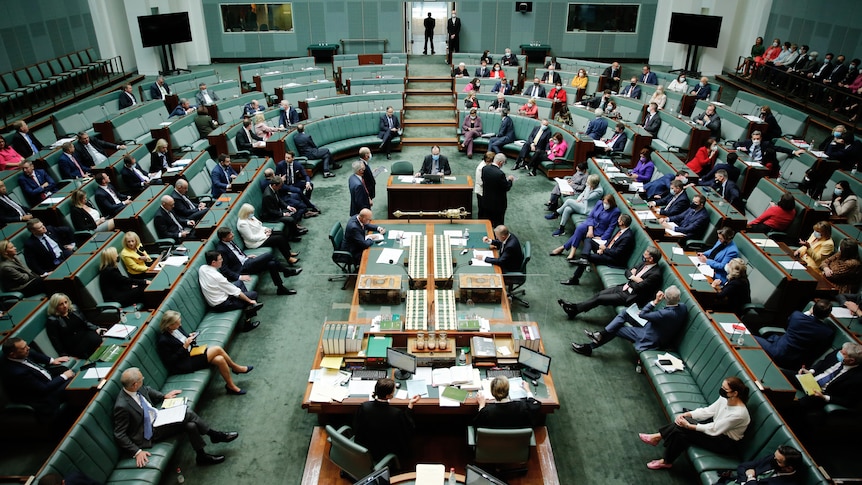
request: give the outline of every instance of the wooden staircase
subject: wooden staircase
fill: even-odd
[[[405,92],[404,111],[402,122],[404,130],[401,144],[411,146],[457,146],[457,141],[456,131],[458,126],[457,97],[454,91],[454,81],[448,74],[448,68],[445,64],[441,64],[441,75],[411,76],[408,70],[408,86]],[[411,133],[419,132],[426,136],[416,136]]]

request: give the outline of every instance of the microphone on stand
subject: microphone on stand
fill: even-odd
[[[759,380],[755,381],[755,385],[762,391],[765,389],[763,384],[765,383],[764,379],[766,374],[771,367],[775,366],[774,361],[770,358],[768,363],[761,375]]]
[[[409,273],[408,269],[402,265],[396,265],[397,266],[401,268],[401,269],[407,277],[408,279],[408,289],[414,289],[414,280],[410,274]],[[390,265],[395,265],[395,263],[393,259],[390,259],[389,262]]]

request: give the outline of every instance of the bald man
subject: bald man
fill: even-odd
[[[189,220],[174,212],[175,202],[171,196],[166,195],[161,198],[160,208],[156,212],[154,219],[154,223],[158,238],[172,239],[176,242],[193,238],[195,222],[194,220]]]

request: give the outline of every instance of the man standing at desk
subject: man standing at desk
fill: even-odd
[[[492,163],[486,165],[482,170],[481,176],[483,187],[483,195],[481,201],[483,214],[491,221],[492,226],[496,227],[503,224],[507,207],[507,192],[511,189],[514,178],[513,176],[507,176],[503,173],[501,168],[506,160],[506,156],[501,153],[497,153],[494,157]]]
[[[361,261],[362,253],[375,242],[371,239],[366,237],[367,231],[377,232],[380,234],[385,234],[385,228],[372,224],[372,211],[366,208],[361,210],[357,215],[351,217],[346,226],[344,237],[342,241],[341,250],[349,252],[352,256],[352,261],[355,265],[359,265]]]
[[[427,174],[436,174],[451,175],[452,172],[447,157],[440,155],[440,148],[438,145],[434,145],[431,150],[431,154],[425,157],[421,168],[417,175],[420,176]]]
[[[353,174],[348,181],[350,197],[350,216],[356,215],[363,209],[370,209],[373,204],[369,189],[366,184],[364,175],[366,171],[367,166],[364,160],[357,160],[352,163]]]
[[[494,230],[495,239],[488,238],[487,236],[483,236],[483,242],[490,245],[493,248],[499,250],[499,256],[495,258],[491,257],[483,257],[484,262],[494,265],[499,266],[504,273],[520,272],[524,258],[522,248],[518,239],[515,235],[510,233],[507,227],[503,225],[498,225]]]

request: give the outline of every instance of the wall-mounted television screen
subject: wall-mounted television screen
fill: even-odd
[[[718,43],[721,25],[722,21],[722,17],[672,12],[668,40],[670,42],[707,47],[717,47]]]
[[[192,41],[188,12],[175,13],[145,16],[139,16],[138,21],[143,47],[149,47],[188,42]]]

